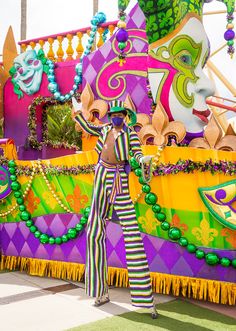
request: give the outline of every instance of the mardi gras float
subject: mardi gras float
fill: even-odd
[[[97,13],[91,21],[92,27],[20,42],[22,53],[18,55],[10,29],[3,51],[3,64],[0,69],[1,79],[1,103],[4,134],[0,142],[2,154],[0,160],[0,233],[1,269],[26,271],[31,275],[46,276],[78,281],[83,280],[85,264],[86,240],[86,224],[88,218],[94,172],[97,156],[93,149],[97,138],[87,134],[73,121],[74,112],[71,105],[71,96],[81,103],[84,116],[95,125],[107,122],[108,102],[114,99],[124,100],[128,107],[137,112],[137,121],[134,127],[141,141],[144,154],[153,155],[152,176],[148,184],[144,179],[140,168],[131,155],[130,162],[133,169],[130,175],[130,189],[149,262],[154,292],[195,298],[223,304],[235,305],[236,299],[236,136],[233,126],[223,116],[218,116],[217,103],[210,98],[214,93],[214,86],[203,70],[206,63],[213,70],[217,70],[209,59],[209,42],[202,23],[202,9],[204,1],[149,1],[141,0],[132,8],[128,7],[129,1],[119,1],[119,21],[106,23],[104,13]],[[108,285],[128,287],[123,235],[120,226],[111,217],[107,223]],[[224,35],[230,56],[234,51],[234,38],[233,23],[234,1],[224,1],[227,7],[227,30]],[[224,110],[236,111],[233,106],[223,105]],[[73,46],[73,38],[78,40],[75,52]],[[82,38],[87,39],[87,47],[83,48]],[[94,48],[96,36],[98,48]]]

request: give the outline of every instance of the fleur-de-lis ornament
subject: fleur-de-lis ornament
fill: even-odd
[[[156,108],[152,117],[151,123],[143,126],[139,133],[139,138],[143,144],[148,144],[150,140],[153,141],[153,144],[159,146],[167,145],[169,136],[175,136],[177,143],[181,142],[184,138],[186,134],[185,126],[179,121],[175,121],[169,122],[169,119],[161,103],[158,103]]]
[[[108,105],[104,100],[98,99],[95,100],[94,95],[89,83],[86,83],[86,85],[81,95],[81,102],[82,103],[78,104],[78,108],[82,110],[83,115],[87,121],[88,121],[96,125],[102,124],[103,123],[99,120],[105,116],[108,110]],[[76,130],[80,132],[82,129],[78,123],[76,121]],[[76,111],[73,107],[72,110],[72,117],[73,119],[76,115]],[[91,136],[87,133],[84,133],[84,137],[86,137]]]
[[[196,138],[194,139],[190,142],[189,147],[193,147],[205,149],[213,149],[229,151],[235,151],[236,149],[236,135],[232,126],[229,124],[228,128],[224,136],[222,130],[215,117],[212,115],[210,120],[204,131],[204,137],[202,138]]]
[[[218,232],[216,229],[210,228],[209,223],[204,219],[203,219],[200,224],[200,227],[195,227],[192,229],[192,233],[196,238],[199,241],[205,246],[206,246],[211,242],[213,241],[216,236],[217,238]]]

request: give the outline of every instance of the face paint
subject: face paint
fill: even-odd
[[[41,84],[43,69],[43,65],[41,61],[37,59],[36,52],[33,50],[24,52],[15,58],[14,63],[15,72],[12,80],[13,84],[19,86],[22,91],[29,95],[36,93],[39,89]]]
[[[179,27],[168,36],[157,42],[150,45],[151,50],[149,53],[149,68],[148,70],[150,83],[154,101],[160,100],[164,107],[168,115],[170,120],[180,121],[185,125],[187,133],[197,135],[202,133],[205,125],[207,124],[210,112],[206,103],[206,98],[214,93],[214,88],[212,83],[202,71],[209,53],[209,43],[205,31],[201,22],[197,16],[190,15]]]
[[[120,127],[124,121],[124,118],[122,117],[113,117],[112,119],[111,117],[112,124],[115,126]]]

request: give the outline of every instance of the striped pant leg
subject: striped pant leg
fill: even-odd
[[[151,308],[153,305],[153,299],[151,281],[149,268],[145,251],[143,243],[136,218],[135,209],[129,194],[128,187],[128,178],[124,180],[122,175],[122,186],[123,194],[116,197],[116,203],[114,207],[119,218],[122,228],[124,237],[126,254],[126,258],[132,303],[134,306],[141,307]]]
[[[85,273],[85,289],[87,294],[92,297],[100,297],[106,293],[107,283],[107,270],[106,247],[105,243],[106,237],[106,220],[109,208],[108,192],[107,187],[107,170],[98,163],[95,174],[94,185],[91,209],[88,221],[87,234],[86,268]]]

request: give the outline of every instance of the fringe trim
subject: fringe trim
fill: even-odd
[[[215,303],[234,305],[236,304],[236,284],[206,279],[188,277],[182,276],[151,272],[151,277],[153,292],[162,294],[187,297],[199,300],[203,300]],[[80,281],[84,279],[85,265],[76,263],[57,261],[11,256],[2,256],[1,261],[0,270],[15,270],[24,271],[30,275],[35,276],[48,277],[71,280],[76,281]],[[127,287],[129,286],[127,270],[122,268],[108,267],[108,285],[112,285],[118,287]]]

